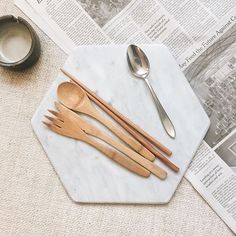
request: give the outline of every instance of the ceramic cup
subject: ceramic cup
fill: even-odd
[[[17,18],[11,15],[10,15],[0,17],[0,65],[6,68],[14,70],[22,70],[27,68],[33,65],[38,59],[40,55],[40,44],[39,39],[37,35],[33,29],[27,21],[20,17]]]

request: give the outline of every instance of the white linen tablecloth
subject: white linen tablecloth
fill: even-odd
[[[68,197],[33,132],[30,124],[30,120],[38,105],[59,71],[65,60],[66,56],[49,38],[32,23],[40,36],[42,47],[42,54],[38,63],[32,68],[24,72],[13,72],[0,68],[0,189],[0,236],[28,236],[43,235],[52,236],[59,235],[78,236],[97,235],[128,236],[159,235],[203,236],[220,235],[220,236],[233,234],[186,180],[183,180],[171,202],[167,205],[160,206],[130,205],[98,205],[92,204],[88,205],[76,204]],[[11,14],[22,16],[29,20],[23,13],[14,6],[13,0],[0,0],[0,15]]]

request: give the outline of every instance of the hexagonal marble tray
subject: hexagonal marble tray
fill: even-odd
[[[69,57],[65,64],[64,68],[76,76],[91,89],[125,115],[168,147],[173,151],[172,161],[180,167],[180,172],[176,174],[157,159],[154,161],[168,172],[167,180],[163,181],[152,175],[148,178],[142,178],[121,167],[88,145],[56,134],[47,129],[41,122],[48,109],[54,107],[53,103],[56,99],[56,89],[59,83],[69,79],[60,73],[32,118],[32,126],[55,170],[70,197],[76,202],[91,203],[125,203],[158,204],[167,203],[173,195],[209,126],[209,120],[198,100],[168,49],[162,45],[140,45],[150,59],[151,69],[149,78],[161,101],[175,126],[177,135],[175,139],[171,139],[165,132],[162,126],[152,98],[144,81],[135,78],[130,74],[126,59],[127,45],[121,46],[87,46],[77,48]],[[105,129],[99,125],[100,129]]]

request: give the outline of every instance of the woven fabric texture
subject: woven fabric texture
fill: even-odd
[[[50,163],[32,130],[30,120],[41,100],[57,75],[67,57],[47,36],[32,23],[40,37],[42,48],[42,54],[38,63],[30,69],[23,72],[13,72],[0,68],[0,189],[0,236],[40,236],[44,235],[51,236],[59,235],[78,236],[104,236],[116,236],[173,235],[190,236],[231,235],[233,234],[185,179],[181,183],[175,195],[169,204],[160,206],[130,205],[114,205],[76,204],[68,197]],[[0,15],[11,14],[18,15],[30,20],[14,5],[13,0],[0,0]]]

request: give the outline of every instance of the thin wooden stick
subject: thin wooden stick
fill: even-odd
[[[170,150],[163,145],[148,134],[116,110],[93,92],[79,81],[72,75],[67,71],[63,69],[61,69],[62,72],[73,81],[83,89],[85,90],[91,100],[93,101],[107,113],[115,120],[124,128],[135,138],[144,146],[150,151],[167,165],[173,170],[178,173],[179,169],[179,168],[171,162],[163,155],[155,149],[152,146],[152,145],[139,135],[132,129],[134,129],[144,136],[144,137],[148,139],[146,136],[150,136],[153,140],[155,140],[155,143],[151,142],[165,153],[170,156],[172,153]]]

